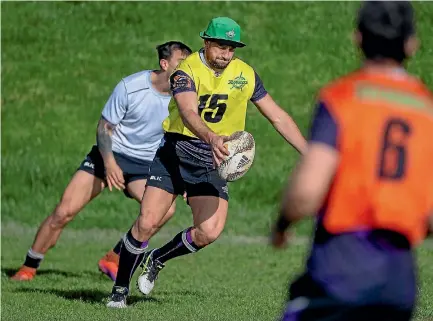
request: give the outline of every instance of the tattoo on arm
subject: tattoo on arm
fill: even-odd
[[[111,137],[114,126],[105,120],[106,119],[101,118],[99,121],[97,128],[97,144],[100,152],[104,160],[104,161],[108,158],[109,158],[113,157],[112,150],[112,139]]]
[[[172,92],[173,96],[174,96],[179,93],[186,92],[196,92],[196,88],[194,80],[187,74],[180,70],[176,70],[170,77],[170,88]]]

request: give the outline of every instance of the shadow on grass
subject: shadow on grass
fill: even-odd
[[[176,290],[170,291],[158,290],[160,291],[155,291],[155,295],[158,295],[170,297],[176,296],[185,297],[191,297],[200,298],[200,297],[204,298],[209,297],[203,293],[197,291],[187,290]]]
[[[86,289],[66,290],[56,289],[24,288],[20,288],[22,289],[17,289],[13,292],[22,293],[30,293],[35,294],[35,293],[56,295],[57,296],[64,299],[74,301],[79,301],[87,303],[98,303],[105,304],[108,300],[110,292],[93,289]],[[128,304],[133,304],[141,302],[150,302],[161,303],[161,300],[152,297],[136,296],[131,296],[127,300]]]
[[[71,272],[69,271],[65,271],[54,269],[42,269],[37,271],[37,276],[58,276],[74,278],[73,277],[79,278],[82,277],[93,277],[98,278],[104,275],[100,272],[96,271],[82,271],[78,273]],[[18,268],[3,268],[1,269],[2,275],[5,275],[9,277],[13,276],[18,270]]]

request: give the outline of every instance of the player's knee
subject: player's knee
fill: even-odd
[[[196,229],[195,238],[194,242],[199,246],[202,247],[210,244],[216,241],[220,235],[222,231],[222,227],[216,225],[212,227],[213,226],[200,227]]]
[[[71,206],[70,202],[66,202],[62,201],[55,209],[51,216],[51,224],[53,228],[62,228],[72,220],[75,216],[77,214],[73,207]]]
[[[138,229],[141,236],[146,237],[152,236],[158,229],[160,226],[160,222],[163,215],[152,209],[144,208],[142,208],[140,214],[138,221]]]
[[[207,239],[207,243],[210,244],[216,241],[219,237],[221,233],[221,231],[217,230],[211,230],[213,231],[208,231],[206,234]]]

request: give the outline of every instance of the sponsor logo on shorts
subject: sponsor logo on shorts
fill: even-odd
[[[150,180],[162,181],[162,177],[160,176],[152,176],[154,175],[150,176]]]
[[[226,185],[222,187],[222,191],[227,194],[228,194],[228,185]]]
[[[83,166],[86,167],[90,167],[88,168],[94,169],[94,164],[90,162],[86,161],[87,162],[84,162]]]

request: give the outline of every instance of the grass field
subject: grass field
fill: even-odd
[[[357,4],[353,2],[125,2],[27,2],[3,2],[1,6],[2,112],[2,229],[1,233],[2,249],[2,320],[237,320],[275,320],[283,305],[288,282],[302,269],[306,243],[301,242],[281,252],[272,251],[265,241],[282,187],[298,156],[252,106],[248,113],[247,128],[255,137],[258,145],[255,164],[246,177],[230,186],[231,201],[228,224],[221,240],[200,253],[172,260],[163,272],[151,297],[145,299],[133,288],[130,309],[115,312],[105,308],[104,303],[113,283],[98,272],[96,262],[129,227],[138,212],[138,204],[123,197],[123,193],[106,191],[85,209],[66,230],[56,248],[47,255],[37,278],[31,283],[11,283],[8,278],[21,264],[42,219],[51,212],[71,176],[94,142],[96,124],[105,101],[120,78],[143,69],[157,68],[155,45],[173,39],[185,41],[196,50],[202,45],[198,34],[213,16],[228,15],[240,23],[244,31],[243,37],[248,46],[238,52],[239,56],[256,68],[269,92],[297,121],[303,132],[307,132],[315,92],[326,82],[355,68],[358,63],[351,44],[352,20]],[[433,3],[416,4],[421,50],[408,69],[423,78],[429,86],[433,85],[432,37]],[[427,244],[419,249],[420,283],[420,299],[416,320],[433,320],[433,249]],[[178,213],[150,244],[156,247],[190,224],[192,215],[180,199]],[[309,224],[304,222],[295,232],[308,237]]]

